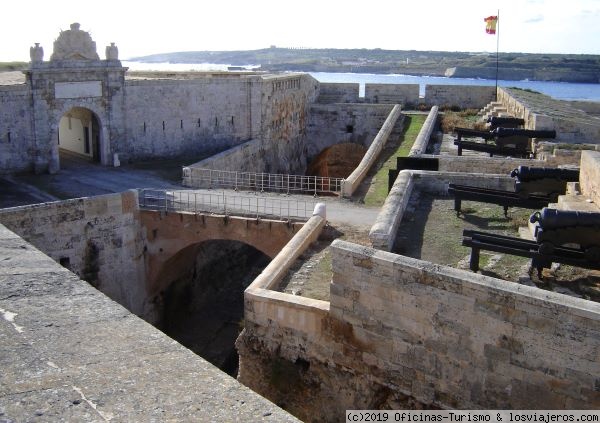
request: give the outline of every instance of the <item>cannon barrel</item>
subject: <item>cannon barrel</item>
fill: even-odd
[[[544,208],[539,212],[533,213],[530,218],[531,223],[538,222],[541,227],[545,230],[547,230],[570,227],[600,227],[600,213],[562,210],[548,208]]]
[[[502,138],[514,136],[522,136],[530,138],[556,138],[556,130],[532,130],[516,128],[505,128],[499,127],[491,131],[497,138]]]
[[[492,128],[503,127],[513,127],[520,126],[524,124],[524,119],[520,118],[512,117],[506,117],[490,116],[487,121]]]
[[[495,138],[495,134],[490,131],[483,131],[466,128],[456,127],[455,130],[456,134],[460,137],[465,136],[478,137],[490,140]]]
[[[579,181],[579,170],[574,169],[552,168],[521,166],[520,166],[511,172],[510,177],[516,177],[521,182],[525,182],[548,178],[549,179],[554,179],[562,181],[571,182]]]

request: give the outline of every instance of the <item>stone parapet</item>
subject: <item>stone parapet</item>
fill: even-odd
[[[8,421],[228,421],[298,422],[295,418],[252,391],[128,311],[0,225],[0,340],[0,353],[2,364],[0,375],[0,419]]]
[[[600,152],[596,151],[583,151],[581,155],[580,178],[580,185],[583,196],[584,195],[593,201],[597,207],[600,207]]]
[[[389,136],[394,128],[394,126],[401,113],[401,109],[399,105],[395,105],[361,161],[354,171],[346,179],[343,188],[342,196],[351,197],[355,191],[363,180],[368,172],[374,164],[382,151]]]
[[[408,155],[410,157],[417,157],[423,154],[426,150],[433,131],[436,128],[439,106],[433,106],[430,111]]]

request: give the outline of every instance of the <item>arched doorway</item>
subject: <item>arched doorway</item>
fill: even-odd
[[[170,284],[162,294],[162,316],[157,326],[166,334],[232,376],[237,377],[239,359],[234,344],[243,327],[244,311],[244,291],[268,264],[271,258],[250,245],[238,241],[224,240],[211,240],[188,246],[181,250],[165,264],[165,269],[170,269],[169,275],[163,272],[162,276],[169,279]]]
[[[306,175],[313,176],[343,178],[347,178],[359,164],[368,148],[359,144],[353,143],[340,143],[327,148],[322,151],[310,162],[307,168]]]
[[[95,113],[86,108],[80,107],[74,107],[66,113],[60,118],[58,136],[59,154],[61,158],[68,157],[74,157],[86,160],[92,162],[101,162],[101,129],[99,120]]]

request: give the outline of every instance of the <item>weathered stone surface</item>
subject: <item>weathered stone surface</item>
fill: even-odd
[[[90,421],[146,421],[150,420],[205,421],[296,421],[293,417],[257,395],[129,312],[57,264],[50,266],[51,260],[0,226],[0,328],[0,419],[9,421],[50,420]],[[12,264],[5,259],[9,255],[17,260],[26,259],[31,265],[14,273]],[[35,268],[36,257],[42,266]]]

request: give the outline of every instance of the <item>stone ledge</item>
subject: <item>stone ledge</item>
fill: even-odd
[[[242,385],[105,296],[56,264],[52,265],[49,258],[0,225],[0,355],[0,419],[22,421],[35,419],[52,420],[103,421],[112,419],[119,421],[177,420],[182,421],[297,421],[295,418]],[[13,265],[22,261],[29,264],[14,270]]]

